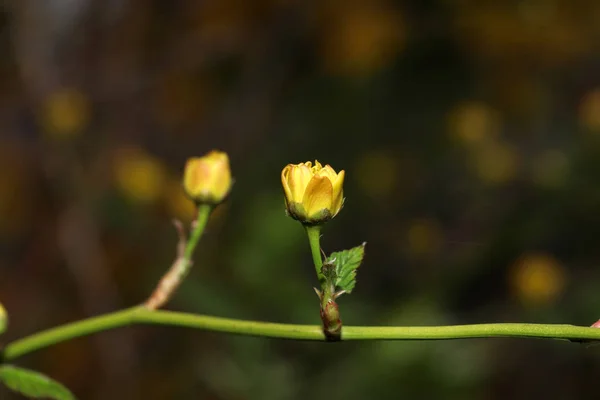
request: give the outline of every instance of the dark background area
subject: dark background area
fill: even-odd
[[[131,0],[12,0],[0,5],[0,299],[10,313],[10,327],[1,339],[4,343],[52,326],[138,304],[147,297],[174,257],[176,238],[170,219],[190,221],[194,210],[179,184],[185,160],[217,148],[229,153],[236,184],[228,202],[218,208],[198,249],[193,271],[167,308],[229,317],[295,323],[319,324],[318,301],[312,289],[316,282],[307,241],[299,224],[285,216],[279,175],[284,165],[315,159],[346,171],[345,209],[324,228],[323,248],[329,252],[368,242],[366,262],[359,268],[357,289],[339,302],[346,325],[429,325],[508,322],[593,324],[600,316],[600,28],[600,2],[593,0],[300,1],[288,0],[153,1]],[[156,326],[120,329],[50,347],[17,360],[19,365],[39,370],[69,386],[80,399],[366,399],[427,398],[458,399],[597,399],[600,348],[553,341],[502,339],[420,342],[312,343],[251,338]],[[15,396],[0,388],[0,399],[11,399]]]

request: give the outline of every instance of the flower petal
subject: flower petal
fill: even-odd
[[[343,170],[338,173],[336,178],[333,182],[332,189],[333,189],[332,200],[332,209],[333,207],[332,213],[333,215],[337,214],[340,210],[342,206],[343,202],[343,186],[345,175],[345,171]]]
[[[292,165],[292,166],[288,175],[288,185],[289,185],[292,197],[292,201],[297,202],[301,202],[305,193],[308,184],[312,177],[311,169],[308,166],[301,164],[297,165]]]
[[[289,176],[290,172],[293,167],[293,165],[292,164],[288,164],[282,171],[281,176],[281,180],[284,191],[286,203],[292,202],[293,201],[292,192],[289,185]]]
[[[332,183],[328,178],[315,175],[310,181],[303,196],[302,203],[309,218],[313,216],[324,209],[331,211],[333,190]]]
[[[184,171],[184,180],[183,184],[185,189],[189,196],[194,197],[201,195],[206,189],[206,184],[210,177],[210,170],[202,158],[197,157],[195,158],[190,158],[186,163]]]
[[[229,159],[226,153],[219,153],[213,157],[211,166],[212,170],[213,183],[212,184],[212,194],[217,198],[224,198],[228,193],[231,188],[232,182],[229,163]]]
[[[332,167],[328,165],[327,165],[321,169],[318,173],[320,176],[324,176],[329,178],[331,182],[334,182],[338,175]]]

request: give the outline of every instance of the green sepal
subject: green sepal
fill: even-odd
[[[328,221],[333,217],[328,209],[323,209],[309,217],[305,209],[301,203],[290,202],[292,203],[286,203],[286,209],[288,216],[289,216],[305,225],[310,226],[319,225],[324,223]]]

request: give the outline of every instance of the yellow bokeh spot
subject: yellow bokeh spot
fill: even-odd
[[[407,233],[409,250],[410,254],[415,257],[421,257],[438,253],[442,245],[443,239],[443,233],[437,221],[429,219],[414,221],[410,226]]]
[[[596,89],[585,96],[582,101],[580,105],[579,114],[580,123],[587,129],[593,132],[600,133],[600,89]]]
[[[547,254],[538,254],[534,253],[524,255],[513,265],[510,276],[511,284],[513,290],[515,294],[522,303],[528,305],[542,305],[554,303],[563,290],[565,285],[566,275],[564,269],[555,258]]]
[[[356,170],[354,172],[362,191],[370,197],[381,197],[390,193],[394,188],[397,182],[399,165],[396,159],[387,153],[381,152],[372,152],[362,155],[357,162]]]
[[[185,194],[181,182],[177,179],[172,179],[165,187],[165,201],[167,209],[170,215],[180,220],[187,221],[193,220],[196,212],[196,208],[192,200],[190,200]]]
[[[79,134],[85,129],[89,122],[90,118],[90,105],[86,96],[78,90],[72,89],[64,89],[50,94],[42,106],[41,121],[44,133],[50,138],[55,139],[61,139],[70,138]]]
[[[120,150],[116,156],[114,166],[116,184],[123,194],[133,201],[140,202],[153,202],[161,195],[166,178],[166,174],[164,166],[159,160],[140,149],[136,148]]]
[[[556,150],[547,150],[533,159],[532,170],[532,180],[536,185],[549,188],[556,188],[562,186],[565,182],[570,168],[568,159],[563,152]]]
[[[473,166],[476,173],[483,182],[490,184],[503,184],[513,179],[517,172],[519,159],[517,153],[512,147],[505,143],[497,140],[491,140],[476,149],[472,155]]]
[[[499,122],[498,113],[485,104],[480,102],[467,102],[461,104],[452,111],[449,117],[449,128],[451,135],[461,142],[471,145],[481,143],[487,138],[496,136],[499,129]]]
[[[370,74],[387,65],[404,46],[406,31],[405,25],[402,17],[398,10],[389,2],[371,0],[373,1],[344,2],[337,7],[331,7],[324,14],[322,19],[324,28],[322,35],[322,53],[326,69],[333,73],[338,73],[346,75],[359,75]]]

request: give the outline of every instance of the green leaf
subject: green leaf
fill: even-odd
[[[350,294],[356,285],[356,271],[363,259],[366,242],[361,245],[350,249],[332,253],[327,259],[325,263],[334,264],[335,266],[335,273],[336,277],[335,282],[336,287]]]
[[[44,375],[34,371],[9,365],[4,365],[0,367],[0,379],[8,388],[25,396],[31,398],[41,398],[57,400],[75,400],[74,396],[66,387]]]

